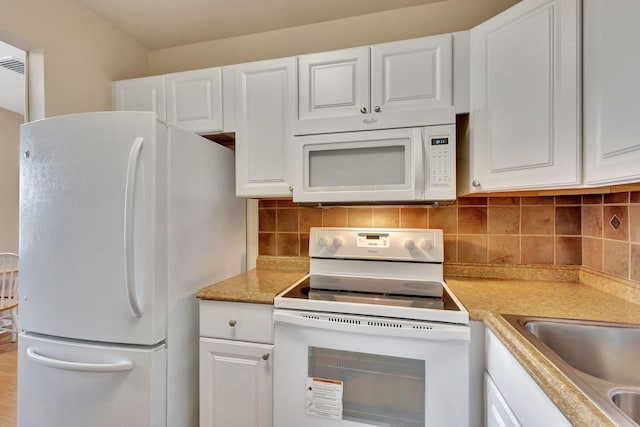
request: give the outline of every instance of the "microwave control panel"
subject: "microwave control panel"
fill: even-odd
[[[451,149],[450,138],[446,136],[429,137],[429,166],[430,182],[432,186],[449,186],[451,182]]]

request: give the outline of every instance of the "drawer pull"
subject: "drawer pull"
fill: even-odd
[[[236,323],[237,323],[236,320],[229,320],[228,324],[229,324],[230,327],[235,327]]]
[[[269,359],[270,355],[269,353],[263,353],[262,358],[263,360],[267,361]]]

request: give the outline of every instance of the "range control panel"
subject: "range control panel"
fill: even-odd
[[[362,228],[329,228],[313,227],[310,234],[309,247],[309,253],[310,257],[325,258],[367,259],[430,262],[443,262],[444,258],[443,237],[442,229],[394,229]]]

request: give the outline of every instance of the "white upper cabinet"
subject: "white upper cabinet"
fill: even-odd
[[[436,117],[427,119],[435,124],[444,124],[450,122],[453,104],[453,89],[452,52],[453,36],[449,34],[437,36],[376,45],[371,47],[371,105],[374,112],[396,113],[395,121],[408,114],[415,114],[411,121],[421,125],[425,112]],[[445,113],[438,117],[437,112]]]
[[[369,69],[370,65],[369,48],[365,47],[306,55],[298,57],[299,115],[299,121],[309,121],[340,117],[359,116],[368,112],[370,102],[369,94],[370,78]]]
[[[114,111],[150,111],[158,113],[158,119],[162,121],[166,121],[165,91],[165,81],[164,76],[153,76],[140,78],[116,81],[112,82]]]
[[[580,0],[524,0],[471,30],[470,63],[471,74],[470,93],[470,137],[468,164],[460,171],[459,194],[474,192],[537,189],[570,187],[581,184],[581,114]]]
[[[184,129],[203,135],[235,131],[234,108],[234,81],[233,66],[203,69],[113,82],[113,97],[114,111],[154,111],[158,113],[159,120],[176,125]]]
[[[298,56],[298,117],[294,131],[296,135],[455,123],[455,110],[453,104],[453,34],[442,35],[382,44],[365,47]]]
[[[169,74],[165,76],[167,103],[167,121],[186,130],[202,134],[209,134],[224,131],[223,112],[222,83],[222,71],[220,67]]]
[[[294,57],[236,65],[235,70],[236,134],[235,138],[236,156],[236,195],[243,197],[268,197],[291,196],[288,174],[287,146],[293,137],[292,124],[295,117],[295,105],[296,81],[295,76],[296,62]]]
[[[618,0],[614,1],[594,0],[584,0],[584,34],[584,93],[583,98],[584,108],[585,180],[587,185],[618,184],[640,181],[640,122],[638,103],[640,96],[640,82],[637,77],[640,66],[640,30],[638,23],[640,16],[640,3],[636,0]]]

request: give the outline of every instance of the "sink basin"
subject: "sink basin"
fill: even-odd
[[[503,317],[525,338],[552,362],[560,370],[613,421],[620,426],[640,426],[640,325],[537,317],[505,315]]]
[[[612,400],[616,406],[622,410],[626,414],[635,422],[640,424],[640,392],[624,391],[618,391],[613,393]]]
[[[591,375],[612,382],[640,386],[640,327],[636,326],[607,324],[603,323],[591,322],[528,320],[524,325],[526,329],[546,345],[565,361],[574,368]]]

